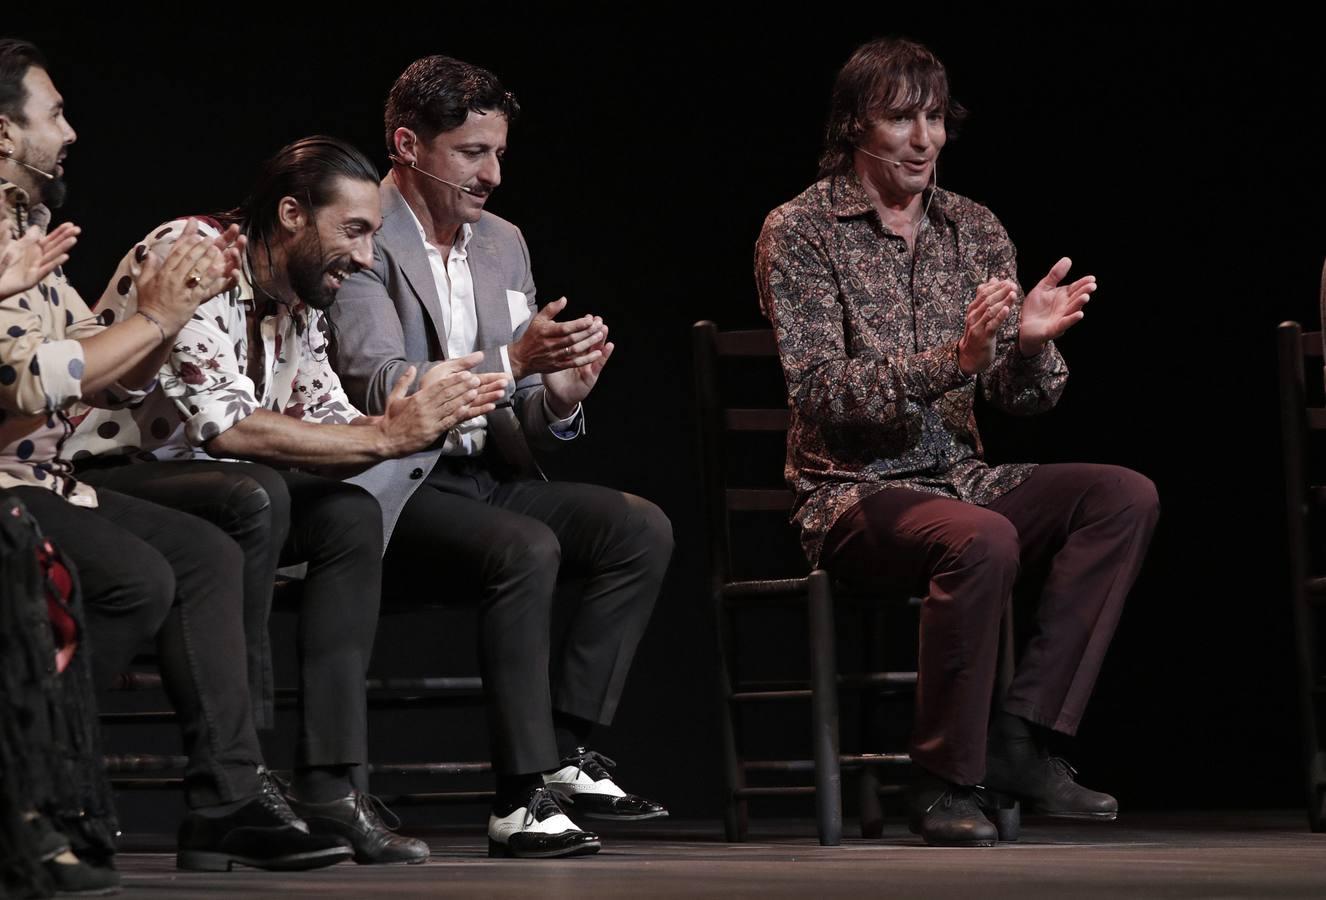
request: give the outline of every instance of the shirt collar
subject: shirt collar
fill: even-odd
[[[874,209],[866,192],[857,174],[853,171],[846,174],[832,176],[827,179],[830,205],[833,215],[838,218],[854,218],[874,214]],[[950,219],[949,211],[950,193],[936,187],[928,191],[923,197],[923,203],[929,199],[928,216],[933,226],[938,227]]]
[[[459,258],[463,259],[467,257],[467,249],[473,233],[472,226],[468,223],[462,223],[458,238],[452,246],[452,253]],[[421,222],[408,203],[402,199],[403,205],[410,216],[426,249],[438,249],[428,242],[426,231]]]

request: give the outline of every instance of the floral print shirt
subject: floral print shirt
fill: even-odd
[[[977,285],[991,278],[1017,279],[1015,250],[1002,225],[988,209],[966,198],[936,188],[910,253],[905,240],[883,225],[855,173],[824,178],[768,216],[757,243],[755,271],[762,309],[773,324],[786,381],[791,415],[785,477],[798,496],[792,518],[801,526],[803,547],[811,564],[817,564],[823,540],[840,516],[877,490],[901,486],[984,505],[1021,483],[1034,467],[1028,464],[986,465],[973,410],[977,387],[991,404],[1011,413],[1028,415],[1054,406],[1067,380],[1067,367],[1053,343],[1032,359],[1023,357],[1017,346],[1020,291],[1013,313],[1000,329],[996,362],[977,378],[966,376],[957,366],[957,344]]]
[[[92,412],[83,421],[65,449],[75,463],[90,456],[133,454],[143,459],[211,459],[202,445],[261,408],[313,422],[345,424],[360,416],[346,396],[327,358],[327,323],[323,314],[299,302],[291,306],[256,299],[251,275],[246,269],[237,286],[201,304],[175,339],[170,357],[159,374],[160,391],[128,409]],[[117,322],[137,309],[134,281],[149,250],[165,258],[188,220],[179,219],[161,226],[126,254],[97,306],[103,317]],[[247,373],[249,354],[248,315],[260,314],[259,333],[263,343],[261,370],[256,381]],[[211,236],[220,234],[215,222],[199,219],[199,232]]]
[[[97,334],[104,327],[67,280],[59,267],[33,288],[0,301],[0,488],[35,486],[53,490],[77,506],[96,507],[96,491],[77,481],[63,455],[68,441],[89,404],[114,406],[144,397],[143,392],[115,385],[91,397],[83,397],[84,352],[79,341]],[[45,230],[51,215],[44,206],[30,203],[27,193],[16,185],[0,179],[0,225],[17,237],[32,225]]]

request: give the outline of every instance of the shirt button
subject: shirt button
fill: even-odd
[[[413,480],[417,480],[423,477],[423,469],[419,467],[415,467],[410,473],[409,477]]]

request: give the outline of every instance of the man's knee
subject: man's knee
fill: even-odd
[[[618,526],[619,544],[630,558],[652,561],[665,566],[670,559],[674,548],[674,537],[671,523],[667,516],[655,503],[633,495],[625,494],[627,505],[625,514]]]
[[[380,556],[383,548],[381,507],[375,497],[368,491],[354,484],[329,480],[329,490],[327,495],[319,499],[317,507],[318,529],[325,549],[343,552],[363,552]]]
[[[152,636],[169,613],[176,591],[175,575],[167,561],[157,553],[134,554],[132,565],[115,571],[84,578],[82,586],[86,596],[86,604],[102,617],[136,621],[144,639]]]
[[[487,554],[485,580],[490,583],[535,582],[546,585],[550,592],[555,584],[561,564],[561,547],[556,535],[549,527],[531,518],[504,532],[500,539],[493,542]]]
[[[1015,577],[1019,567],[1021,550],[1017,528],[1006,517],[983,509],[981,514],[974,516],[958,532],[946,541],[946,555],[950,557],[954,567],[977,568],[989,571],[991,576]]]
[[[229,483],[225,504],[226,520],[218,523],[226,533],[244,545],[254,542],[279,545],[283,543],[288,530],[290,501],[287,489],[279,478],[259,479],[236,465],[237,473],[226,476]]]
[[[1111,512],[1121,512],[1133,518],[1140,524],[1153,524],[1158,519],[1160,508],[1157,488],[1151,479],[1130,469],[1118,466],[1102,466],[1096,487],[1098,493]]]

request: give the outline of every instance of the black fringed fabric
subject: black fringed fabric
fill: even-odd
[[[67,585],[59,584],[65,564],[19,501],[0,493],[0,885],[9,897],[50,897],[53,886],[37,858],[33,830],[24,819],[36,812],[67,839],[75,852],[86,862],[108,864],[117,827],[99,745],[97,714],[86,652],[76,651],[63,672],[57,672],[52,615],[73,622],[76,635],[83,635],[80,594],[75,573],[69,568]]]

